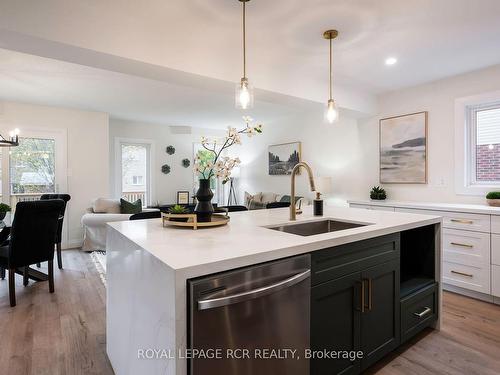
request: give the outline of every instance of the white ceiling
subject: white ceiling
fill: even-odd
[[[9,50],[0,49],[0,99],[107,112],[113,118],[178,126],[188,126],[208,128],[221,128],[242,123],[242,112],[234,108],[234,88],[215,85],[188,85],[185,80],[178,85],[159,80],[149,79],[17,52]],[[321,111],[321,106],[313,102],[262,92],[252,114],[254,119],[268,124],[281,119],[299,115],[305,111],[313,110]]]
[[[422,0],[416,1],[384,0],[253,0],[248,3],[248,76],[257,88],[322,102],[327,97],[328,43],[320,36],[326,28],[337,28],[341,33],[334,46],[335,95],[341,106],[366,112],[373,95],[465,72],[500,63],[500,0]],[[95,0],[79,1],[55,0],[35,1],[1,0],[0,23],[4,29],[65,44],[235,83],[241,77],[241,56],[240,3],[236,0],[147,0],[137,1],[121,0],[105,1]],[[0,32],[0,47],[21,50],[25,47],[3,40]],[[384,66],[384,59],[393,55],[400,61],[392,67]],[[37,43],[29,52],[51,57]]]

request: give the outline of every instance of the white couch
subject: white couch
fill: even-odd
[[[249,210],[262,209],[266,208],[266,205],[270,203],[282,201],[282,198],[288,199],[288,203],[290,200],[290,196],[285,194],[280,194],[272,192],[258,192],[251,194],[245,191],[244,197],[245,205]],[[296,197],[296,206],[300,207],[311,204],[311,200],[307,198],[303,197]]]
[[[92,207],[87,209],[87,213],[83,215],[81,222],[84,228],[84,239],[82,249],[84,251],[106,250],[106,236],[107,232],[106,223],[122,221],[127,221],[131,218],[132,214],[120,214],[120,200],[114,199],[98,198],[93,203]],[[151,212],[158,211],[157,209],[143,209],[143,212]]]

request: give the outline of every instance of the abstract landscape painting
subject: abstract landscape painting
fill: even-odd
[[[406,183],[425,184],[427,181],[427,112],[420,112],[412,114],[388,118],[380,120],[380,183]]]
[[[301,160],[301,142],[293,142],[295,143],[290,143],[274,145],[269,146],[269,175],[290,175],[294,166]]]

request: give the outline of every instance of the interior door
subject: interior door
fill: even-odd
[[[363,271],[361,275],[365,291],[364,295],[365,299],[365,305],[364,312],[361,316],[361,349],[364,354],[361,365],[362,371],[376,362],[386,354],[393,350],[399,345],[400,339],[400,311],[399,307],[400,301],[400,290],[399,259],[378,265]]]
[[[361,287],[361,274],[357,272],[325,283],[312,288],[311,295],[311,350],[319,352],[324,350],[333,351],[359,351],[360,343]],[[311,359],[311,374],[318,375],[326,374],[330,375],[337,374],[356,374],[360,372],[360,362],[342,358],[338,359]]]

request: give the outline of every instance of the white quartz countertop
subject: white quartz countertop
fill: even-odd
[[[348,204],[356,204],[389,207],[408,208],[420,209],[435,210],[458,212],[483,214],[496,215],[500,215],[500,207],[495,207],[484,204],[485,205],[477,204],[444,203],[434,202],[414,202],[396,201],[386,200],[382,201],[372,200],[348,200]]]
[[[176,272],[180,276],[189,278],[309,252],[325,248],[397,232],[422,226],[441,222],[441,218],[437,216],[363,210],[340,207],[325,207],[323,217],[313,217],[311,207],[306,207],[303,214],[297,216],[297,223],[314,220],[332,219],[372,224],[351,229],[305,237],[269,229],[265,226],[290,223],[288,219],[289,212],[288,208],[280,209],[268,209],[231,213],[231,220],[228,225],[215,228],[204,228],[193,230],[188,228],[162,227],[161,219],[155,219],[107,223],[110,227],[117,231],[144,250],[150,253]]]

